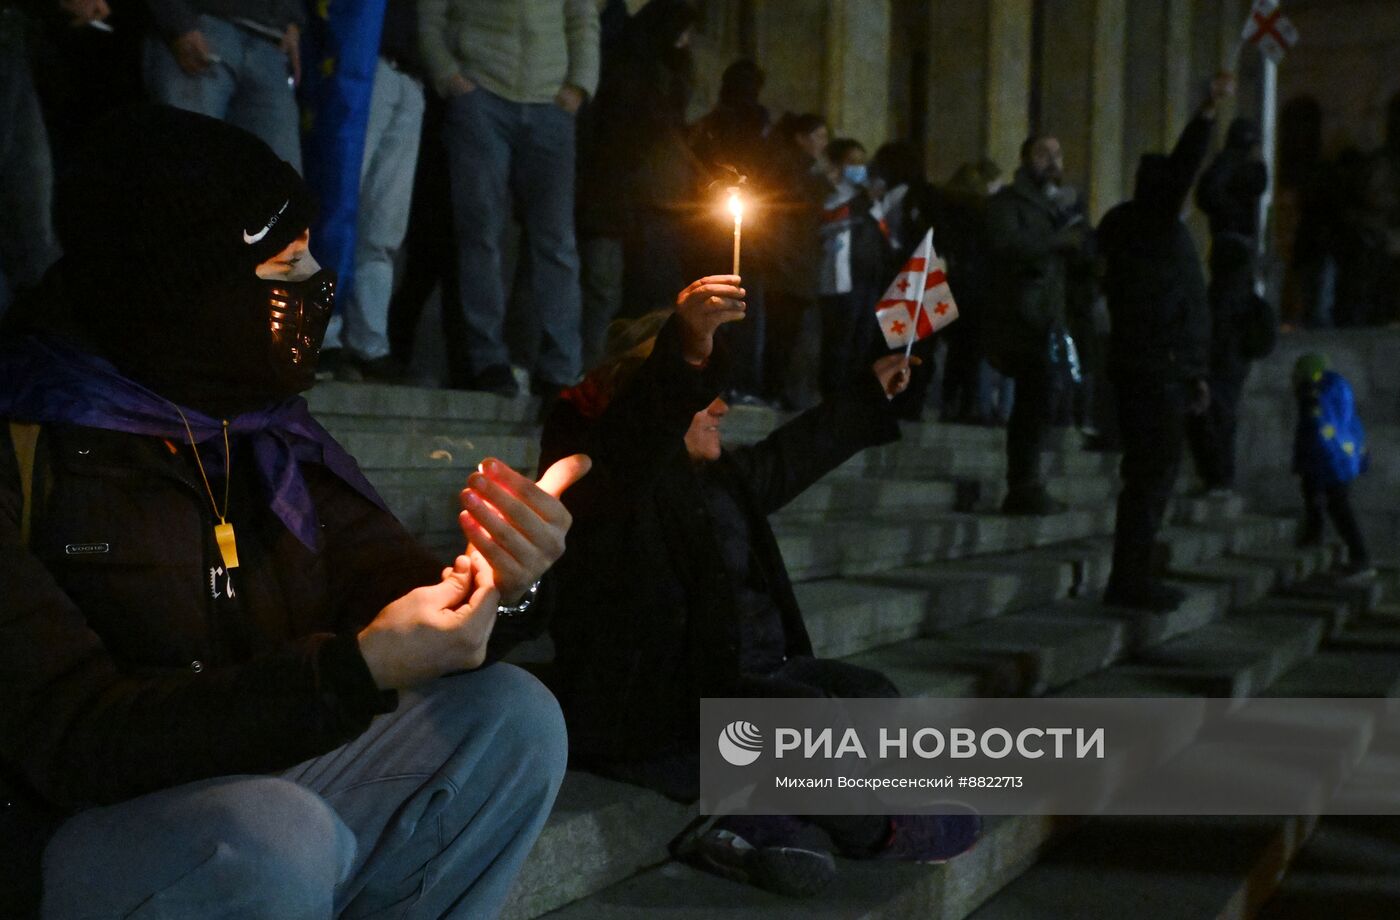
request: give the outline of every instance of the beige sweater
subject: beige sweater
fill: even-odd
[[[461,74],[494,94],[521,103],[550,103],[564,84],[576,85],[591,96],[596,90],[599,74],[599,24],[595,0],[419,0],[419,34],[422,56],[429,79],[441,94],[453,74]]]

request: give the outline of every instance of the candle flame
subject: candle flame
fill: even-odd
[[[733,216],[736,223],[742,222],[744,208],[742,199],[737,188],[730,188],[727,203],[728,209]]]

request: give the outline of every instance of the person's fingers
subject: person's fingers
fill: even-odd
[[[475,473],[468,479],[469,487],[464,496],[464,503],[468,510],[474,510],[473,498],[484,499],[488,506],[498,514],[504,524],[511,527],[526,538],[531,545],[549,551],[547,544],[560,539],[553,531],[555,526],[541,513],[517,495],[482,473]],[[562,504],[530,482],[537,499],[561,506],[557,509],[550,509],[550,513],[563,514]]]
[[[496,585],[517,583],[528,584],[525,580],[526,570],[519,560],[499,544],[490,532],[468,511],[464,511],[458,516],[470,544],[481,556],[485,563],[485,567],[491,571],[491,583]]]
[[[489,501],[485,494],[486,485],[481,489],[469,489],[464,499],[465,511],[488,532],[493,541],[524,567],[538,561],[542,554],[534,542],[548,527],[520,501],[502,490],[497,491]]]
[[[469,486],[473,486],[478,479],[491,483],[505,490],[526,503],[533,511],[535,515],[554,525],[568,525],[569,515],[558,498],[527,477],[498,460],[489,457],[481,465],[478,473],[474,473],[468,480]],[[576,474],[573,479],[563,482],[560,492],[590,468],[585,465],[581,471],[573,470]],[[578,461],[572,461],[557,476],[569,475],[565,470],[571,470]],[[583,461],[591,465],[585,456]],[[488,495],[489,500],[495,500]]]
[[[442,580],[438,583],[417,589],[421,594],[423,599],[431,604],[434,609],[455,609],[463,603],[472,587],[470,574],[458,573],[450,569],[445,571]]]
[[[708,298],[722,298],[741,303],[746,295],[746,289],[734,285],[706,284],[695,289],[688,294],[686,300],[693,303],[702,303],[709,302]]]
[[[566,490],[589,472],[592,464],[591,458],[583,454],[574,454],[557,461],[548,468],[537,484],[539,489],[558,499]]]

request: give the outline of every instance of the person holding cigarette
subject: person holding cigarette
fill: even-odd
[[[307,17],[301,0],[147,0],[157,33],[147,40],[143,65],[147,88],[154,101],[226,120],[262,139],[279,157],[301,172],[300,121],[294,92],[301,79],[300,36]]]

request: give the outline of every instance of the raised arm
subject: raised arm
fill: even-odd
[[[905,359],[902,354],[892,354],[875,361],[869,375],[861,374],[843,391],[828,398],[818,406],[799,415],[756,444],[727,452],[726,459],[738,468],[766,515],[778,510],[860,450],[898,440],[901,434],[889,400],[909,386],[909,362],[918,363],[919,358]]]

